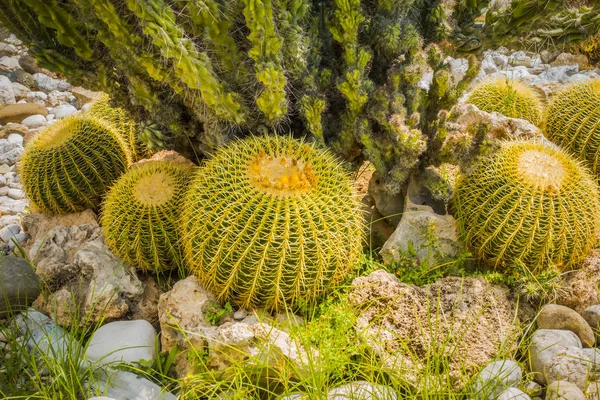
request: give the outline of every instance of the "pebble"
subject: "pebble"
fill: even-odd
[[[5,163],[4,164],[0,164],[0,174],[5,174],[10,172],[11,170],[9,165]],[[4,185],[6,184],[6,179],[3,175],[4,182],[0,182],[1,183]]]
[[[559,330],[539,329],[532,335],[529,348],[529,358],[531,371],[535,381],[541,384],[545,384],[544,370],[545,366],[550,364],[556,351],[563,347],[572,346],[581,348],[581,342],[577,336],[571,331]]]
[[[96,373],[98,374],[98,379],[90,383],[91,388],[93,392],[106,394],[109,398],[139,400],[177,400],[176,396],[166,391],[154,383],[145,378],[141,378],[131,372],[112,370],[98,369]]]
[[[71,89],[71,84],[63,80],[59,80],[52,78],[46,74],[40,73],[34,73],[33,77],[37,86],[42,90],[49,92],[54,91],[52,90],[66,91]]]
[[[36,129],[45,126],[47,122],[47,120],[45,116],[39,114],[33,115],[29,116],[20,123],[30,129]]]
[[[12,56],[17,54],[18,52],[17,48],[13,45],[8,43],[4,43],[0,42],[0,56]]]
[[[9,78],[3,75],[0,75],[0,104],[15,104],[16,102],[12,86],[12,83]]]
[[[20,67],[17,59],[7,56],[2,56],[4,57],[0,57],[0,72],[12,72],[19,68]]]
[[[548,385],[545,400],[586,400],[584,394],[581,389],[572,383],[565,381],[556,381]]]
[[[49,109],[49,114],[54,114],[55,118],[58,119],[62,119],[70,116],[77,112],[76,108],[70,104],[63,104],[50,110]]]
[[[537,318],[537,324],[540,329],[552,329],[567,330],[571,331],[577,335],[585,347],[590,347],[594,345],[595,341],[594,334],[590,326],[582,316],[573,310],[565,306],[553,304],[549,304],[542,309]]]
[[[599,324],[600,320],[600,305],[592,305],[584,310],[582,313],[582,316],[584,319],[592,329],[596,329],[600,328]]]
[[[26,98],[28,103],[45,104],[46,100],[49,96],[45,93],[40,91],[33,91],[28,93]]]
[[[529,396],[522,391],[516,388],[509,388],[501,393],[498,397],[494,398],[493,400],[531,400]]]
[[[11,133],[7,138],[8,142],[18,144],[22,146],[23,144],[23,136],[19,135],[21,134]]]
[[[24,85],[18,82],[12,82],[12,89],[16,100],[21,100],[26,99],[27,95],[30,91],[30,89]]]
[[[25,195],[23,191],[19,189],[12,188],[8,190],[8,193],[7,193],[10,198],[17,200],[25,198]]]
[[[522,379],[522,373],[518,364],[511,360],[499,360],[488,364],[481,370],[476,379],[473,387],[473,391],[476,395],[477,399],[494,400],[502,392],[511,387],[516,387]]]
[[[550,363],[544,365],[544,374],[546,382],[552,382],[560,380],[570,382],[578,386],[581,390],[585,389],[588,378],[588,371],[590,367],[590,361],[584,353],[582,349],[577,347],[563,347],[556,351]]]

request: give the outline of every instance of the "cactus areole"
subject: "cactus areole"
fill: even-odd
[[[243,307],[260,306],[273,310],[302,301],[312,301],[321,295],[333,284],[342,280],[350,269],[354,267],[361,249],[363,222],[360,202],[346,171],[329,152],[290,138],[273,136],[269,137],[252,137],[234,142],[221,150],[198,170],[187,194],[183,212],[184,243],[188,266],[197,274],[202,283],[224,300],[230,300]]]

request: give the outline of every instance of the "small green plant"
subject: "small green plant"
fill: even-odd
[[[535,125],[539,124],[541,119],[542,107],[539,97],[530,87],[523,83],[517,81],[498,79],[482,82],[475,88],[469,96],[467,101],[482,110],[490,113],[497,112],[511,118],[519,118],[527,120]]]
[[[583,83],[574,84],[554,96],[545,113],[544,132],[549,139],[565,149],[585,163],[597,177],[600,172],[600,80],[596,79]]]
[[[542,143],[530,142],[513,142],[507,144],[498,152],[480,164],[471,175],[463,179],[458,185],[455,198],[456,217],[464,240],[476,258],[484,260],[501,269],[514,268],[516,262],[520,262],[536,274],[546,270],[550,265],[562,270],[573,267],[587,255],[596,242],[599,227],[598,222],[599,205],[597,184],[584,167],[565,152]]]
[[[104,202],[101,221],[106,243],[116,255],[129,264],[143,270],[161,272],[176,268],[183,270],[183,254],[180,245],[179,218],[184,195],[192,173],[192,168],[186,163],[174,161],[150,161],[135,166],[122,176],[109,191]]]
[[[222,307],[218,302],[211,301],[209,309],[204,314],[207,322],[208,322],[212,325],[218,325],[225,316],[233,312],[233,309],[230,302],[226,302]]]
[[[316,299],[334,284],[342,281],[354,266],[361,251],[364,231],[361,203],[346,171],[333,155],[312,145],[288,137],[266,136],[239,140],[223,148],[199,169],[192,181],[183,208],[182,220],[184,245],[189,266],[203,284],[221,299],[245,307],[263,305],[270,310],[276,310],[287,304],[292,304],[301,299],[308,301]]]
[[[48,214],[62,214],[82,211],[89,208],[96,209],[108,189],[119,176],[124,173],[131,163],[131,156],[127,145],[115,131],[113,126],[99,119],[88,116],[74,116],[59,121],[46,128],[26,146],[19,165],[19,170],[25,192],[39,210]]]

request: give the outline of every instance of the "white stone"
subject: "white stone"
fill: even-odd
[[[45,74],[41,73],[34,73],[33,76],[36,83],[39,88],[44,91],[49,92],[54,91],[52,90],[66,91],[71,89],[71,85],[67,82],[63,80],[59,80],[52,78]]]
[[[72,115],[77,112],[76,108],[70,104],[63,104],[50,110],[49,109],[49,114],[54,114],[55,118],[58,119],[62,119]]]
[[[28,103],[44,104],[48,96],[47,94],[41,91],[32,91],[27,94],[26,98]]]
[[[25,198],[25,195],[23,191],[19,189],[11,188],[10,190],[9,188],[7,195],[11,198],[17,200]]]
[[[55,115],[53,114],[48,114],[46,117],[46,121],[49,123],[54,121],[55,119]]]
[[[81,109],[82,112],[87,112],[91,106],[91,103],[87,103],[83,105]]]
[[[483,59],[480,67],[484,72],[488,74],[493,73],[498,71],[498,68],[492,56],[488,54],[486,54]]]
[[[92,391],[104,393],[111,398],[122,400],[177,400],[177,397],[147,379],[139,377],[131,372],[114,370],[99,369],[95,373],[98,379],[90,384]]]
[[[0,56],[12,56],[17,54],[18,53],[18,49],[13,45],[8,43],[4,43],[0,42]]]
[[[501,393],[499,396],[494,399],[495,400],[530,400],[530,397],[522,391],[516,388],[509,388]]]
[[[12,90],[16,100],[21,100],[26,98],[28,93],[30,92],[30,89],[24,85],[18,82],[12,82]]]
[[[15,133],[11,133],[7,138],[8,142],[18,144],[22,146],[23,144],[23,136],[22,136],[19,134]]]
[[[580,347],[570,346],[558,348],[549,364],[544,365],[544,375],[546,382],[567,381],[577,385],[581,390],[585,390],[588,379],[588,373],[590,366],[590,361]]]
[[[0,212],[4,215],[13,215],[20,214],[24,213],[29,205],[29,199],[22,199],[18,200],[12,199],[8,197],[0,197]]]
[[[70,92],[66,92],[55,90],[48,93],[47,103],[49,106],[56,107],[62,104],[67,103],[73,105],[76,100],[74,95]]]
[[[13,224],[15,225],[10,225],[0,229],[0,238],[3,242],[7,243],[11,241],[11,239],[12,239],[21,232],[21,228],[19,225]]]
[[[13,165],[23,150],[23,146],[14,143],[10,143],[7,139],[0,139],[0,163],[4,164]]]
[[[424,73],[420,80],[417,84],[418,87],[426,91],[429,91],[433,78],[433,71],[429,70]]]
[[[9,78],[3,75],[0,75],[0,105],[15,104],[16,102],[15,96],[13,90],[12,83]]]
[[[518,364],[511,360],[499,360],[488,364],[485,368],[481,370],[477,377],[473,387],[473,391],[478,399],[492,400],[496,399],[498,395],[507,389],[518,385],[522,378],[522,372]]]
[[[547,384],[544,373],[546,366],[550,365],[555,354],[559,350],[565,347],[570,346],[581,348],[582,346],[581,342],[575,333],[565,330],[561,330],[539,329],[532,335],[529,348],[529,357],[531,372],[534,373],[534,380],[541,384]]]
[[[523,66],[517,66],[512,68],[504,70],[500,70],[498,73],[505,76],[510,79],[514,80],[527,81],[533,79],[533,77],[528,70],[528,68]]]
[[[17,59],[11,57],[5,56],[1,57],[0,58],[0,72],[12,72],[19,68],[20,67]]]
[[[545,400],[586,400],[583,392],[577,386],[570,382],[560,380],[562,381],[555,381],[548,385]]]
[[[0,174],[6,174],[11,172],[11,169],[9,165],[5,163],[1,164],[0,165]],[[0,181],[1,186],[5,186],[7,184],[6,177],[2,176],[2,181]]]
[[[563,66],[551,67],[536,77],[532,82],[534,85],[538,85],[550,82],[566,82],[573,75],[577,74],[579,70],[579,65],[571,65],[569,66]]]
[[[157,338],[157,333],[149,322],[142,320],[137,320],[133,321],[117,321],[109,323],[101,327],[95,332],[90,340],[86,353],[86,358],[98,365],[105,365],[118,362],[131,363],[139,362],[143,360],[150,361],[154,361],[156,353],[155,349]]]
[[[35,114],[37,115],[32,115],[25,118],[21,123],[23,125],[30,129],[36,129],[42,127],[46,125],[47,121],[46,117],[40,114]]]
[[[329,390],[327,397],[328,400],[395,400],[399,398],[397,393],[390,387],[371,383],[364,381],[355,381]]]
[[[584,347],[583,352],[588,359],[589,359],[591,371],[600,372],[600,349],[598,348],[585,348]]]

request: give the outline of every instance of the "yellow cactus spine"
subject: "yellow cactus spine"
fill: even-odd
[[[542,143],[526,142],[514,142],[506,145],[499,152],[482,162],[471,175],[458,184],[455,198],[456,214],[464,239],[476,257],[487,261],[499,268],[510,268],[516,262],[521,262],[533,271],[538,272],[550,266],[565,269],[573,267],[586,256],[595,244],[599,228],[599,213],[598,187],[594,180],[585,169],[567,153]]]
[[[51,125],[38,134],[26,147],[19,164],[19,169],[25,193],[42,212],[49,214],[61,214],[77,212],[90,208],[94,209],[98,207],[106,191],[112,184],[131,165],[131,158],[127,144],[122,139],[114,130],[113,126],[102,120],[89,116],[74,116],[59,121]]]
[[[554,96],[545,113],[544,132],[547,137],[583,161],[593,172],[597,177],[600,172],[600,80],[593,80],[588,82],[573,85]]]
[[[468,102],[475,105],[483,111],[490,113],[497,112],[511,118],[518,118],[527,120],[535,125],[539,125],[541,120],[542,110],[542,106],[539,97],[530,87],[523,83],[517,81],[498,79],[487,81],[482,83],[475,88],[468,98]]]
[[[341,280],[354,265],[360,252],[363,232],[363,219],[360,201],[345,170],[329,152],[290,138],[274,136],[267,136],[235,141],[221,149],[197,171],[188,191],[182,213],[183,241],[188,265],[198,276],[202,283],[223,300],[230,300],[243,307],[264,306],[268,309],[276,310],[299,301],[312,301],[321,295],[332,285]]]
[[[110,190],[105,201],[101,220],[106,243],[123,261],[142,270],[160,272],[175,268],[179,269],[183,268],[183,254],[180,246],[179,221],[183,197],[189,181],[193,167],[189,164],[177,161],[150,161],[136,165],[120,178]]]

